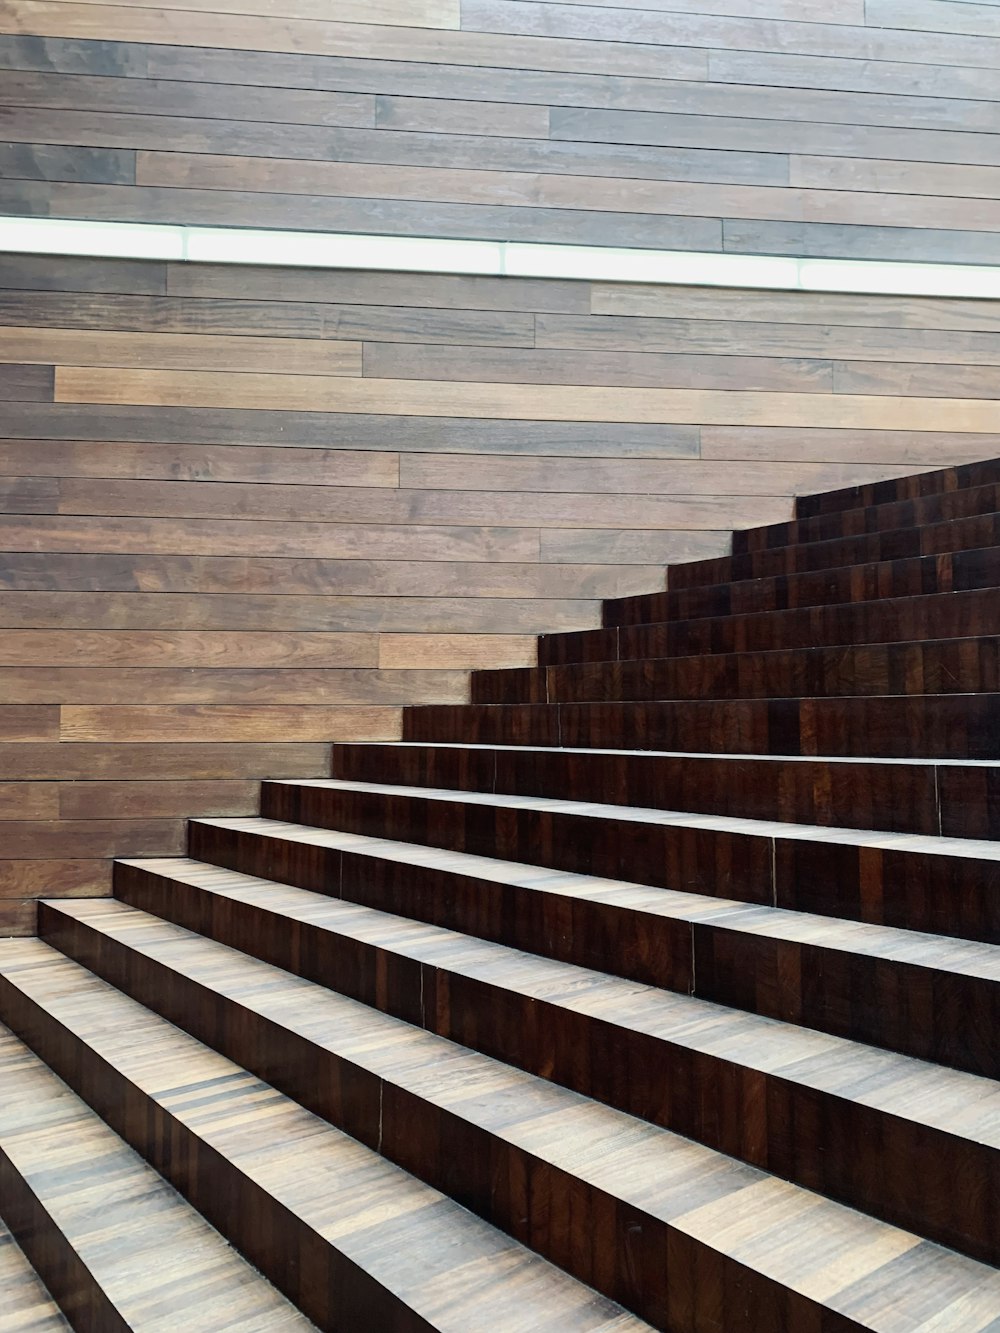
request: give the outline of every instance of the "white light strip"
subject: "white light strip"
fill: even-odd
[[[0,252],[282,266],[545,278],[691,286],[1000,299],[1000,266],[903,263],[485,241],[91,221],[0,217]]]

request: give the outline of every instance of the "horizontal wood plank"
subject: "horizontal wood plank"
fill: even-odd
[[[103,630],[87,627],[9,630],[0,638],[0,667],[73,666],[92,669],[137,668],[326,668],[374,667],[378,660],[378,634],[374,632],[313,632],[273,635],[266,632],[176,630],[160,626],[149,631]]]
[[[215,705],[145,706],[66,706],[60,709],[59,738],[69,742],[190,742],[195,740],[293,742],[332,742],[338,740],[394,740],[401,735],[401,709],[392,707],[252,706]]]
[[[343,380],[258,374],[232,377],[209,372],[119,371],[65,366],[56,368],[56,402],[171,404],[204,407],[254,405],[262,408],[337,412],[375,410],[389,414],[441,416],[464,415],[523,419],[625,422],[820,426],[833,423],[848,427],[990,431],[1000,427],[996,406],[956,398],[892,400],[845,394],[833,399],[817,394],[723,392],[640,388],[623,391],[585,386],[442,384],[401,380]]]
[[[283,777],[319,777],[328,772],[330,748],[327,743],[240,743],[197,740],[165,747],[154,743],[57,743],[26,746],[0,743],[0,757],[6,778],[26,782],[55,781],[104,782],[125,780],[147,782],[258,780],[264,772]]]
[[[361,373],[361,345],[355,342],[330,340],[256,337],[232,337],[192,334],[159,334],[102,332],[101,337],[82,342],[76,329],[0,327],[0,363],[79,364],[82,355],[87,364],[136,368],[149,367],[199,370],[209,368],[243,373],[255,370],[270,372],[284,368],[290,374],[357,375]]]
[[[221,704],[252,707],[291,704],[313,707],[337,704],[392,705],[413,702],[463,702],[467,694],[467,675],[461,671],[402,670],[397,672],[365,668],[325,670],[197,669],[145,669],[95,670],[91,668],[39,667],[0,669],[0,696],[12,704],[144,704],[154,699],[158,704]]]

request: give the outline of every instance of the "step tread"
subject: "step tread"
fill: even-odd
[[[348,850],[354,853],[416,866],[430,866],[452,874],[518,886],[526,890],[603,902],[628,911],[722,927],[729,931],[763,935],[991,981],[1000,980],[1000,945],[809,913],[580,874],[409,843],[258,818],[197,821],[232,828],[259,836]],[[171,873],[195,866],[205,872],[207,864],[186,858],[125,859],[122,863],[158,873],[161,866]],[[220,884],[233,875],[235,883],[272,885],[269,881],[237,871],[208,866]]]
[[[616,820],[620,822],[672,826],[795,841],[819,841],[841,845],[1000,862],[1000,841],[790,823],[743,817],[578,801],[555,798],[348,781],[339,779],[274,780],[267,785],[367,793],[478,806],[557,812],[568,815]],[[198,820],[194,822],[225,827],[244,826],[239,817]]]
[[[114,902],[63,901],[53,908],[102,936],[261,1017],[288,1034],[334,1054],[409,1095],[443,1109],[619,1199],[626,1206],[638,1206],[658,1192],[661,1210],[671,1207],[669,1177],[675,1155],[689,1153],[691,1140],[393,1017],[149,914]],[[655,1018],[649,1007],[640,1007],[630,1025],[660,1038],[803,1085],[994,1149],[1000,1146],[1000,1087],[995,1083],[794,1028],[684,997],[667,997],[669,1006]],[[620,1161],[608,1162],[608,1145],[628,1141],[629,1173],[623,1177]],[[606,1001],[595,1010],[604,1020],[628,1022]],[[721,1170],[733,1170],[734,1159],[722,1156]],[[575,980],[568,974],[565,986],[575,995]]]
[[[0,1219],[0,1291],[3,1301],[3,1333],[70,1333],[70,1326],[33,1268],[17,1245],[4,1223]]]
[[[681,995],[456,932],[255,877],[184,859],[137,863],[157,875],[194,885],[205,893],[255,905],[326,931],[376,943],[379,947],[617,1026],[728,1059],[763,1073],[776,1075],[846,1097],[855,1096],[889,1114],[1000,1146],[1000,1085],[995,1081],[686,995]],[[115,911],[136,911],[96,900],[64,900],[51,906],[81,920],[114,920]]]
[[[315,1327],[245,1260],[150,1166],[6,1028],[0,1026],[0,1147],[128,1327],[147,1333],[172,1333],[181,1325],[202,1330],[256,1330],[260,1333],[307,1333]],[[5,1302],[8,1290],[0,1276]]]
[[[487,1112],[500,1132],[515,1133],[531,1152],[566,1163],[567,1168],[649,1213],[791,1289],[851,1315],[864,1327],[898,1333],[900,1329],[927,1328],[929,1318],[949,1321],[961,1314],[964,1329],[989,1329],[1000,1299],[1000,1272],[700,1145],[574,1094],[565,1099],[561,1090],[492,1061],[492,1073],[501,1077],[505,1096],[500,1100],[486,1078],[469,1089],[469,1074],[486,1069],[467,1050],[455,1048],[457,1095],[473,1105],[492,1094]],[[436,1059],[422,1066],[418,1056],[416,1074],[437,1097],[446,1093],[449,1074]],[[920,1271],[920,1284],[899,1281],[896,1273],[912,1264]],[[884,1308],[886,1282],[892,1285],[892,1309]],[[80,1026],[75,1010],[61,1020]],[[77,915],[77,904],[60,904],[60,908]],[[192,948],[204,954],[199,938],[192,936]],[[57,1009],[68,1004],[53,997]]]
[[[503,752],[552,754],[570,752],[573,756],[600,755],[615,757],[666,758],[742,763],[753,761],[780,763],[854,765],[981,768],[990,769],[1000,768],[1000,760],[988,760],[909,757],[827,756],[819,755],[789,755],[658,750],[635,750],[592,747],[575,747],[570,751],[551,746],[532,744],[516,745],[468,742],[402,741],[347,742],[338,744],[337,748],[383,750],[407,749],[419,751],[443,749],[486,753]]]
[[[528,1251],[457,1204],[342,1133],[41,942],[17,940],[0,944],[0,973],[15,986],[239,1170],[438,1329],[460,1333],[479,1325],[520,1332],[534,1327],[567,1330],[643,1330],[647,1326]]]

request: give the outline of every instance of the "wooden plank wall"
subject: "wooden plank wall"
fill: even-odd
[[[32,895],[106,892],[109,856],[180,852],[185,814],[251,812],[260,777],[323,774],[331,739],[396,737],[403,702],[463,700],[469,667],[530,663],[536,632],[598,624],[600,598],[662,587],[665,563],[725,551],[729,529],[788,517],[794,495],[1000,453],[1000,407],[993,399],[1000,360],[1000,313],[994,302],[756,293],[532,281],[6,257],[0,263],[0,927],[30,930]]]
[[[1000,263],[1000,11],[996,4],[930,0],[604,0],[597,6],[554,0],[268,0],[178,0],[172,5],[0,0],[0,212],[75,217],[214,223],[809,255]]]

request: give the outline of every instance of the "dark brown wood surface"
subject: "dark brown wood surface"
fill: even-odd
[[[264,0],[114,5],[60,0],[7,0],[0,12],[0,67],[4,79],[0,212],[51,216],[225,224],[863,258],[997,263],[1000,258],[1000,151],[996,137],[1000,35],[989,5],[849,1],[832,13],[815,2],[667,6],[660,0],[591,5],[554,0],[382,0],[378,5],[297,0],[278,13]],[[644,303],[611,295],[619,314],[638,314]]]

